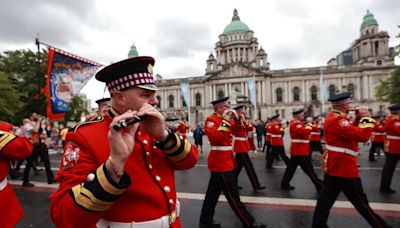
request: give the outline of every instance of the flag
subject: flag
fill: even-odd
[[[247,82],[249,91],[250,101],[253,105],[255,108],[256,106],[256,100],[255,89],[254,80],[248,80]]]
[[[182,94],[182,95],[187,106],[187,107],[191,107],[190,102],[190,98],[189,83],[181,82],[180,85],[181,90]]]
[[[63,119],[69,108],[69,103],[71,103],[74,96],[76,96],[101,65],[55,48],[50,46],[48,52],[47,77],[47,81],[44,93],[45,93],[48,102],[47,109],[47,115],[50,120],[58,120]]]
[[[321,99],[320,99],[322,103],[326,101],[327,101],[328,97],[328,92],[327,88],[324,84],[323,79],[323,74],[321,70],[320,77],[320,95]]]

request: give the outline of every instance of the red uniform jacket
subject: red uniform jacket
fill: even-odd
[[[189,128],[186,124],[182,123],[180,124],[179,124],[177,128],[177,132],[185,139],[187,138],[186,133],[187,135],[187,131]]]
[[[392,115],[387,118],[385,125],[387,141],[385,143],[386,150],[384,150],[388,153],[395,154],[400,154],[400,116],[394,116]]]
[[[321,141],[321,133],[319,124],[313,124],[312,129],[310,133],[310,141],[314,141],[318,142]]]
[[[266,134],[265,138],[266,142],[271,142],[271,131],[272,125],[271,123],[267,123],[265,127]]]
[[[271,126],[271,146],[283,146],[283,139],[282,139],[284,132],[284,128],[280,125],[282,124],[276,123],[272,123]]]
[[[359,177],[359,172],[357,166],[358,142],[364,142],[368,141],[374,126],[374,120],[368,117],[364,117],[358,122],[357,126],[352,125],[346,115],[347,114],[337,111],[333,111],[327,115],[324,126],[325,132],[326,149],[323,158],[323,168],[324,172],[331,176],[350,178],[355,178]]]
[[[236,166],[235,160],[233,156],[232,144],[231,127],[231,123],[223,118],[221,115],[215,113],[208,117],[205,122],[205,132],[208,137],[211,147],[208,159],[208,167],[211,172],[226,172],[234,170]]]
[[[110,154],[108,136],[109,126],[112,121],[109,115],[103,117],[99,116],[88,122],[80,123],[75,127],[73,132],[67,132],[66,143],[57,179],[61,183],[58,191],[51,195],[51,218],[57,227],[96,227],[96,223],[102,218],[109,221],[126,223],[133,222],[141,222],[154,220],[166,215],[173,215],[177,209],[177,202],[174,171],[193,167],[198,160],[197,149],[186,140],[182,140],[177,134],[169,133],[177,143],[171,148],[162,152],[155,144],[155,138],[151,136],[140,128],[136,133],[133,151],[125,165],[125,173],[122,177],[120,183],[116,183],[110,178],[104,165]],[[171,226],[176,227],[182,227],[178,218]]]
[[[371,141],[374,142],[378,142],[380,143],[385,141],[386,140],[386,136],[385,127],[381,123],[377,121],[375,124],[371,137]]]
[[[255,128],[253,124],[249,122],[246,125],[248,138],[248,142],[250,147],[250,150],[254,150],[256,149],[254,141],[254,132]]]
[[[289,127],[291,139],[291,145],[290,152],[292,156],[307,156],[309,155],[309,151],[310,133],[312,128],[313,127],[304,125],[300,120],[295,119],[290,122],[290,127]]]
[[[10,184],[6,182],[7,175],[10,167],[9,165],[9,161],[19,160],[23,160],[27,158],[32,152],[32,144],[27,138],[15,136],[13,133],[2,131],[8,129],[0,128],[0,182],[2,182],[2,187],[0,187],[0,227],[5,228],[11,228],[15,227],[17,223],[21,220],[24,215],[24,213],[20,205],[17,197],[15,193]]]
[[[249,127],[244,124],[239,124],[235,121],[231,121],[232,136],[233,148],[233,152],[238,153],[247,153],[251,150],[248,139],[248,128]]]

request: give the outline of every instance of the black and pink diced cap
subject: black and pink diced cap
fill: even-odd
[[[146,56],[137,57],[131,58],[117,62],[103,68],[99,69],[95,75],[95,77],[98,81],[105,82],[110,94],[112,94],[117,91],[122,91],[132,87],[139,87],[144,89],[153,90],[157,90],[157,89],[153,75],[153,67],[155,63],[154,58]]]

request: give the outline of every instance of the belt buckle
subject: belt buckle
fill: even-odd
[[[168,217],[169,221],[169,225],[172,225],[176,220],[177,216],[176,211],[173,211]]]

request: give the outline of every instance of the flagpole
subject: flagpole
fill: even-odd
[[[253,72],[254,88],[255,97],[254,112],[254,117],[253,121],[256,121],[257,117],[257,93],[256,88],[257,88],[255,76],[255,72]]]
[[[38,70],[37,76],[38,88],[38,94],[39,110],[39,114],[42,114],[42,110],[41,95],[41,88],[40,71],[41,71],[40,68],[41,67],[40,60],[40,47],[39,34],[37,34],[37,36],[35,40],[35,44],[37,45],[37,52]]]

